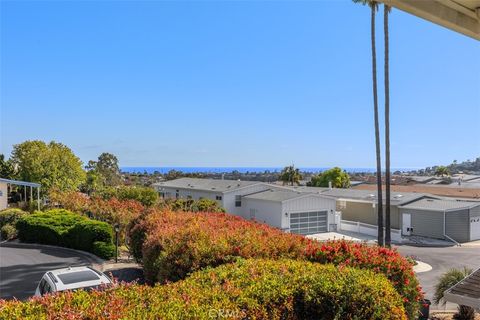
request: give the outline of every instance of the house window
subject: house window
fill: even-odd
[[[216,196],[216,200],[222,200],[222,196],[218,195]]]
[[[235,198],[235,207],[241,207],[241,195],[236,195]]]
[[[176,190],[176,193],[175,196],[177,200],[179,197],[179,190]]]

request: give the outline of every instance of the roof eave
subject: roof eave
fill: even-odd
[[[420,1],[416,0],[378,0],[390,6],[401,10],[449,29],[457,32],[477,40],[480,40],[480,16],[478,7],[475,12],[463,6],[454,1],[448,0],[435,1],[437,0],[424,0]]]

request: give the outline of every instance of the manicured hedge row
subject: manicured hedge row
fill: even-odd
[[[418,302],[422,297],[422,293],[412,268],[412,264],[395,250],[386,249],[361,243],[355,243],[344,241],[335,241],[323,243],[297,235],[289,234],[262,224],[249,221],[227,214],[151,212],[134,223],[130,229],[131,248],[133,255],[143,263],[145,275],[149,282],[177,281],[184,278],[190,273],[206,267],[213,267],[233,261],[238,257],[249,258],[289,258],[324,263],[331,263],[341,266],[351,266],[374,271],[385,275],[403,298],[406,311],[410,318],[414,318],[418,309]]]
[[[112,241],[112,237],[113,231],[111,226],[104,222],[88,219],[87,217],[61,209],[55,209],[44,212],[36,212],[32,214],[23,216],[17,221],[16,225],[18,232],[18,236],[21,241],[62,246],[100,254],[102,258],[108,259],[113,256],[114,248]],[[102,244],[96,243],[101,242]]]
[[[12,301],[0,303],[0,318],[5,319],[191,319],[299,319],[406,319],[401,298],[386,278],[370,271],[347,268],[342,268],[303,261],[283,260],[241,260],[236,263],[196,272],[184,280],[166,285],[153,287],[133,285],[120,287],[101,292],[88,292],[80,291],[35,299],[25,302]]]

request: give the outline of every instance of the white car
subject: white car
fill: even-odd
[[[81,266],[83,267],[71,267],[49,271],[44,275],[39,283],[35,292],[35,296],[42,296],[49,293],[53,293],[68,290],[74,290],[83,289],[88,290],[101,288],[105,286],[111,286],[112,282],[111,279],[101,272],[89,267]]]

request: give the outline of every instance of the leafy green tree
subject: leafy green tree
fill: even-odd
[[[165,179],[168,180],[172,180],[183,177],[185,175],[180,171],[178,171],[174,169],[172,169],[165,175]]]
[[[85,183],[82,187],[82,191],[85,192],[90,195],[91,194],[103,188],[105,183],[104,181],[104,177],[96,170],[88,170],[86,174],[86,179]]]
[[[115,186],[121,184],[121,178],[119,166],[117,157],[115,155],[108,153],[102,153],[98,158],[96,165],[96,169],[105,179],[105,184],[109,186]]]
[[[350,178],[347,172],[338,167],[334,167],[321,173],[317,175],[312,177],[311,181],[307,183],[308,186],[319,187],[328,187],[330,182],[332,183],[332,187],[339,188],[350,188]]]
[[[450,173],[447,167],[443,166],[438,166],[435,171],[435,175],[438,176],[444,177],[445,176],[449,176],[450,174]]]
[[[14,145],[11,158],[12,163],[17,169],[17,177],[22,180],[33,182],[41,183],[42,187],[42,192],[47,192],[52,189],[63,191],[77,190],[80,185],[85,181],[85,172],[82,167],[82,162],[67,146],[53,141],[48,144],[42,141],[36,140],[31,141],[26,141],[20,144]]]
[[[0,178],[10,179],[14,178],[15,172],[14,167],[11,160],[10,159],[6,160],[3,154],[0,154]]]
[[[444,294],[445,291],[464,279],[467,276],[472,273],[472,269],[464,268],[462,269],[451,269],[442,275],[439,280],[435,287],[435,291],[433,301],[437,304],[445,305]],[[453,319],[458,320],[474,320],[475,316],[474,309],[468,306],[463,305],[459,305],[456,313],[453,317]]]
[[[280,180],[282,181],[284,185],[287,184],[291,184],[292,186],[295,184],[299,184],[300,180],[303,178],[301,174],[299,169],[294,167],[294,165],[292,165],[284,168],[280,174],[279,179]]]
[[[118,161],[117,157],[115,155],[108,153],[103,153],[98,157],[97,161],[90,160],[85,168],[88,171],[86,189],[92,189],[92,191],[96,191],[100,189],[105,186],[119,186],[122,182]]]

